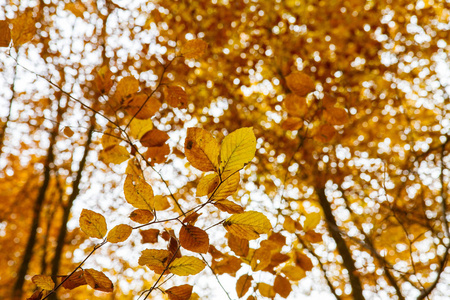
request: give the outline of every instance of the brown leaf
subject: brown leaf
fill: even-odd
[[[245,274],[244,274],[237,280],[236,285],[236,291],[239,298],[243,297],[248,291],[250,289],[252,282],[253,278],[251,275]]]
[[[276,293],[280,295],[281,297],[286,298],[288,297],[292,290],[291,284],[290,284],[289,280],[284,277],[280,275],[277,275],[275,279],[273,288],[275,292]]]
[[[193,287],[191,285],[185,284],[185,285],[171,287],[164,292],[168,295],[169,300],[188,300],[191,296]]]
[[[289,117],[282,123],[281,127],[285,130],[290,130],[292,131],[297,130],[303,127],[303,119],[296,117]]]
[[[208,46],[208,44],[202,40],[200,39],[193,39],[195,40],[190,40],[185,43],[181,48],[181,53],[185,58],[189,59],[193,58],[194,59],[200,58],[205,52]]]
[[[142,238],[141,242],[144,243],[154,243],[158,242],[159,230],[157,229],[147,229],[149,230],[144,230],[140,231],[141,236]]]
[[[207,233],[203,230],[197,227],[191,225],[187,225],[181,227],[179,235],[179,240],[182,247],[188,250],[199,253],[207,253],[209,246],[209,237]]]
[[[71,290],[77,287],[84,285],[88,284],[87,283],[84,276],[84,271],[80,270],[81,271],[77,271],[70,276],[62,285],[65,289],[67,289]],[[67,276],[63,276],[62,279],[63,282]]]
[[[33,18],[33,12],[32,8],[28,8],[22,13],[17,16],[17,18],[11,21],[13,27],[11,35],[13,42],[16,47],[31,41],[36,31],[35,21]]]
[[[302,72],[293,72],[288,76],[286,78],[286,83],[290,90],[296,94],[303,97],[312,92],[315,90],[315,86],[314,82],[309,76]]]
[[[237,204],[229,200],[221,200],[214,203],[213,202],[214,207],[215,205],[219,210],[227,212],[231,214],[242,213],[244,212],[244,208]]]
[[[37,290],[28,298],[26,299],[29,300],[41,300],[43,296],[43,291],[41,290]]]
[[[315,135],[314,134],[314,139],[320,142],[324,143],[328,142],[332,139],[336,132],[335,128],[331,125],[327,124],[324,124],[319,127]]]
[[[10,45],[11,39],[11,33],[8,22],[4,20],[1,20],[0,23],[0,47],[7,47]]]
[[[238,258],[234,256],[226,256],[226,257],[219,261],[213,260],[211,267],[217,275],[226,274],[224,273],[231,275],[231,276],[235,276],[237,271],[241,268],[242,261]]]
[[[198,218],[201,214],[200,212],[200,214],[194,211],[194,212],[189,213],[184,219],[183,222],[185,224],[194,225]]]
[[[249,241],[245,239],[242,239],[232,234],[228,233],[227,235],[228,241],[228,245],[230,248],[236,255],[245,257],[248,255],[249,249]]]
[[[109,70],[108,66],[105,65],[100,68],[95,77],[94,82],[98,91],[102,94],[108,94],[114,82],[113,83],[112,77],[113,73]]]
[[[103,273],[99,271],[97,271],[93,269],[85,269],[84,272],[84,276],[86,281],[88,285],[92,287],[93,289],[105,292],[113,292],[113,284],[109,278]]]
[[[182,87],[178,86],[167,86],[165,90],[165,98],[167,102],[170,106],[175,108],[186,109],[187,107],[188,97],[185,91]]]
[[[310,258],[306,255],[298,251],[296,251],[295,254],[295,264],[303,269],[303,270],[308,271],[312,270],[313,266],[313,264]]]
[[[54,288],[55,284],[52,279],[51,276],[45,275],[36,275],[32,277],[32,282],[38,286],[40,288],[44,290],[51,290]]]
[[[306,98],[298,96],[298,95],[291,93],[286,96],[283,102],[285,108],[289,115],[300,118],[302,117],[307,113],[308,109]]]
[[[133,97],[127,104],[126,109],[127,113],[131,116],[135,116],[135,118],[140,119],[148,119],[155,115],[155,113],[159,111],[161,104],[156,98],[148,96],[144,94],[138,94]]]
[[[142,224],[146,224],[153,220],[154,219],[154,215],[153,214],[150,210],[144,209],[136,209],[138,210],[134,210],[129,216],[130,219],[135,222]]]
[[[169,145],[165,144],[163,146],[153,147],[149,147],[145,153],[144,156],[146,159],[150,160],[151,165],[153,165],[156,163],[164,163],[168,157],[166,156],[170,154],[170,149]]]
[[[169,139],[169,135],[167,133],[157,129],[152,129],[144,134],[140,140],[141,144],[146,147],[159,147],[165,145],[166,141]]]

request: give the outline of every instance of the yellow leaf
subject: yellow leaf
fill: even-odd
[[[171,107],[184,109],[187,108],[188,97],[185,91],[182,87],[178,86],[167,86],[165,90],[165,98],[167,102]]]
[[[303,97],[307,95],[309,93],[314,91],[315,89],[315,85],[313,80],[309,76],[302,72],[292,72],[291,74],[286,77],[286,83],[290,90],[296,94]]]
[[[107,236],[107,241],[113,243],[117,243],[125,241],[130,235],[132,231],[132,227],[129,226],[124,224],[119,224],[111,229]]]
[[[129,175],[137,177],[142,177],[143,175],[142,170],[139,163],[136,158],[133,158],[128,161],[128,162],[126,170],[126,174]]]
[[[254,211],[249,211],[240,214],[236,214],[227,219],[223,224],[227,231],[241,238],[250,240],[258,238],[260,234],[268,233],[272,228],[270,222],[266,216],[262,213]]]
[[[196,196],[199,197],[205,196],[213,192],[215,188],[216,188],[220,181],[220,179],[217,173],[211,173],[213,174],[208,174],[203,176],[200,180],[197,186],[196,192]]]
[[[32,277],[32,282],[38,286],[40,288],[46,290],[51,290],[53,289],[55,285],[51,277],[52,276],[44,275],[36,275]]]
[[[197,227],[191,225],[187,225],[181,227],[179,235],[179,241],[182,247],[188,250],[199,253],[207,253],[209,246],[209,237],[207,233],[203,230]]]
[[[324,117],[327,122],[332,125],[343,125],[347,123],[349,119],[346,110],[341,108],[332,107],[325,109]]]
[[[130,158],[130,154],[127,149],[126,147],[119,145],[113,145],[109,147],[100,151],[99,154],[99,159],[104,163],[107,165],[110,163],[115,164],[120,164]]]
[[[168,289],[164,292],[168,295],[169,300],[189,300],[191,296],[193,287],[191,285],[185,284],[186,285],[175,286]]]
[[[105,292],[113,292],[113,284],[111,280],[103,273],[99,271],[97,271],[93,269],[85,269],[84,272],[84,276],[86,281],[88,285],[92,287],[93,289]]]
[[[321,219],[321,214],[316,212],[314,212],[305,215],[306,219],[304,220],[303,225],[304,231],[306,231],[313,230],[319,223]]]
[[[291,280],[293,281],[297,281],[300,280],[306,276],[306,275],[305,271],[301,268],[296,266],[286,266],[280,271],[284,274]]]
[[[104,216],[100,214],[87,209],[83,209],[80,215],[79,221],[81,230],[90,237],[102,239],[104,237],[107,231],[107,225]]]
[[[125,106],[127,106],[139,89],[139,82],[136,78],[132,76],[127,76],[129,77],[123,77],[119,82],[117,85],[116,90],[114,95],[115,101]]]
[[[153,206],[153,191],[151,186],[142,179],[134,176],[128,175],[126,178],[124,185],[124,190],[125,198],[129,204],[137,208],[142,209],[153,211],[154,207]]]
[[[220,184],[214,192],[214,193],[211,197],[211,201],[217,201],[226,199],[229,196],[236,192],[237,189],[239,185],[240,178],[240,174],[241,173],[237,172],[233,174],[223,174],[222,177],[224,181]]]
[[[201,260],[196,257],[190,256],[184,256],[174,260],[170,265],[168,270],[174,274],[181,276],[194,275],[198,273],[204,269],[205,265],[205,263]]]
[[[167,209],[171,207],[171,206],[166,196],[158,195],[154,197],[153,202],[154,209],[158,211],[162,211]]]
[[[36,31],[35,22],[33,18],[33,13],[32,8],[28,8],[25,12],[21,14],[15,19],[10,22],[14,25],[12,30],[11,35],[13,42],[16,47],[28,42],[32,39]]]
[[[117,133],[115,133],[113,129],[107,129],[103,134],[101,139],[101,143],[103,147],[103,149],[109,148],[110,146],[117,145],[122,141],[120,137],[119,137]]]
[[[233,214],[239,214],[244,212],[244,208],[237,204],[229,200],[221,200],[219,201],[215,202],[212,204],[220,210]]]
[[[8,47],[11,41],[11,33],[8,22],[4,20],[1,20],[0,23],[0,47]]]
[[[256,138],[251,127],[247,127],[238,129],[226,136],[223,140],[220,151],[220,166],[221,174],[238,170],[242,169],[244,166],[252,160],[255,154],[256,150]]]
[[[280,275],[277,275],[275,279],[273,288],[275,292],[275,293],[279,294],[281,297],[286,298],[287,298],[292,290],[291,284],[290,284],[289,280],[284,277]]]
[[[170,254],[168,250],[152,249],[145,249],[147,250],[143,250],[141,255],[138,261],[139,265],[146,266],[157,273],[161,274],[164,270],[166,265],[166,263],[169,258],[169,254]]]
[[[191,164],[196,168],[202,171],[217,171],[218,167],[218,162],[219,146],[217,142],[213,136],[207,131],[203,129],[199,128],[188,128],[185,143],[185,153],[186,157]]]
[[[64,126],[63,132],[65,136],[69,137],[69,138],[73,136],[74,133],[72,129],[71,128],[66,126],[65,128]]]
[[[153,220],[154,216],[152,212],[146,209],[137,209],[132,212],[129,217],[131,220],[141,224],[145,224],[148,223]]]
[[[78,1],[74,2],[70,2],[65,5],[65,9],[73,13],[76,17],[83,18],[83,13],[87,10],[83,3],[82,3]]]
[[[159,111],[161,104],[156,98],[148,96],[144,94],[138,94],[133,97],[126,105],[125,109],[130,116],[133,116],[138,119],[148,119],[152,117],[155,113]]]
[[[244,274],[237,280],[236,285],[236,291],[239,298],[243,297],[248,291],[250,289],[252,282],[253,278],[251,275],[245,274]]]
[[[292,93],[287,95],[283,102],[284,106],[286,110],[291,116],[298,117],[303,117],[307,112],[308,108],[306,100],[306,98],[305,98]]]
[[[208,46],[208,44],[202,40],[200,39],[193,39],[195,40],[190,40],[185,43],[182,47],[181,49],[181,53],[185,58],[189,59],[193,58],[194,59],[200,58],[205,52]]]
[[[141,139],[147,132],[153,129],[153,123],[151,119],[145,119],[143,120],[135,118],[131,121],[130,126],[130,134],[133,138],[137,139]]]
[[[283,224],[283,228],[290,233],[295,233],[296,231],[295,221],[290,217],[288,216],[284,216],[285,220]]]
[[[272,286],[268,284],[264,283],[259,283],[258,285],[258,289],[261,295],[268,298],[274,298],[275,296],[275,292]]]

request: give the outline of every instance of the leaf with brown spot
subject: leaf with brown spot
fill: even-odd
[[[185,153],[186,157],[191,164],[196,168],[200,170],[205,172],[218,170],[218,165],[219,145],[215,138],[207,131],[203,129],[199,128],[188,128],[187,131],[185,143]]]
[[[81,230],[90,237],[102,239],[105,235],[107,231],[107,225],[104,216],[100,214],[87,209],[83,209],[80,215],[79,221]]]

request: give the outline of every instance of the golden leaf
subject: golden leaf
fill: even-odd
[[[312,92],[315,90],[315,86],[314,82],[311,77],[302,72],[292,72],[291,74],[286,77],[286,83],[289,89],[296,94],[303,97]]]
[[[141,255],[138,261],[139,265],[146,266],[157,273],[161,274],[164,270],[168,259],[170,254],[168,250],[152,249],[145,249],[147,250],[143,250]]]
[[[83,209],[80,215],[79,221],[81,230],[90,237],[102,239],[105,235],[107,231],[107,225],[104,216],[100,214],[87,209]]]
[[[234,277],[239,269],[241,268],[242,260],[234,256],[226,256],[221,260],[219,261],[213,260],[211,267],[217,275],[225,274],[229,274],[229,275]]]
[[[151,119],[143,119],[143,120],[135,118],[131,121],[130,126],[130,134],[133,138],[137,139],[141,139],[146,133],[153,129],[153,123]]]
[[[188,97],[185,91],[182,87],[178,86],[167,86],[165,90],[165,98],[169,106],[176,108],[185,109],[187,108]]]
[[[341,108],[332,107],[325,109],[324,117],[327,122],[332,125],[342,125],[347,124],[349,120],[348,115],[345,109]]]
[[[252,282],[253,278],[251,275],[245,274],[244,274],[237,280],[236,285],[236,291],[239,298],[243,297],[248,291],[250,289]]]
[[[306,219],[304,220],[303,225],[304,231],[306,231],[313,230],[319,223],[321,219],[321,214],[317,212],[312,212],[314,213],[309,213],[305,215]]]
[[[304,122],[301,118],[295,117],[289,117],[283,122],[281,126],[283,130],[290,130],[292,131],[297,130],[303,127],[303,122]]]
[[[188,128],[185,143],[185,153],[186,157],[191,164],[196,168],[202,171],[217,171],[218,165],[219,146],[217,142],[213,136],[207,131],[203,129],[199,128]]]
[[[13,27],[11,35],[13,42],[16,47],[31,41],[36,31],[35,22],[33,18],[33,12],[31,8],[27,8],[25,12],[21,14],[15,19],[11,21]]]
[[[248,255],[249,251],[249,241],[241,238],[232,234],[228,234],[227,238],[228,240],[228,245],[233,252],[237,255],[240,256],[245,257]]]
[[[284,277],[280,275],[277,275],[275,279],[273,288],[275,292],[276,293],[280,295],[281,297],[286,298],[288,297],[292,290],[291,284],[290,284],[289,280]]]
[[[335,128],[331,125],[327,124],[324,124],[319,127],[315,135],[314,134],[314,139],[320,142],[324,143],[329,141],[332,139],[336,132]]]
[[[229,196],[230,196],[235,193],[239,185],[240,179],[240,174],[241,173],[237,172],[233,174],[223,174],[222,177],[224,181],[218,186],[211,197],[211,201],[215,201],[224,200]]]
[[[233,214],[239,214],[244,212],[244,208],[241,206],[229,200],[219,200],[221,201],[214,202],[213,205],[219,209],[219,210]]]
[[[138,119],[148,119],[155,115],[155,113],[159,111],[161,104],[156,98],[148,96],[144,94],[138,94],[133,97],[127,104],[125,108],[127,112],[130,116],[133,116]]]
[[[124,77],[118,82],[114,96],[114,97],[117,102],[125,106],[127,106],[139,89],[139,82],[136,78],[132,76],[127,76],[129,77]]]
[[[201,57],[205,52],[208,46],[208,44],[202,40],[200,39],[193,39],[195,40],[190,40],[185,43],[181,48],[181,53],[185,58],[190,59],[196,59]]]
[[[207,253],[209,246],[209,237],[207,233],[203,230],[197,227],[191,225],[187,225],[181,227],[179,235],[179,240],[182,247],[188,250],[199,253]]]
[[[220,181],[220,179],[217,173],[211,173],[213,174],[208,174],[203,176],[200,180],[197,186],[196,192],[196,196],[199,197],[205,196],[213,192],[215,188],[216,188]]]
[[[171,206],[167,198],[167,196],[158,195],[154,197],[153,202],[154,209],[158,211],[162,211],[167,209],[171,207]]]
[[[83,13],[87,10],[83,3],[79,1],[74,1],[76,2],[70,2],[65,5],[65,10],[67,10],[73,13],[76,17],[83,18]]]
[[[305,271],[301,268],[297,266],[286,266],[282,268],[281,272],[286,275],[289,279],[293,281],[297,281],[300,280],[306,276],[306,275]]]
[[[4,20],[0,20],[0,47],[7,47],[10,45],[11,39],[11,33],[8,22]]]
[[[148,223],[154,219],[154,216],[152,212],[146,209],[136,209],[138,210],[134,210],[129,216],[129,218],[133,221],[141,224],[145,224]]]
[[[108,233],[107,237],[107,241],[113,243],[117,243],[125,241],[129,237],[132,232],[132,228],[128,225],[124,224],[119,224],[112,228],[110,232]]]
[[[146,230],[141,230],[140,232],[142,239],[141,238],[141,243],[154,243],[158,242],[159,230],[157,229],[150,229]]]
[[[97,271],[93,269],[85,269],[84,272],[84,276],[86,281],[88,285],[92,287],[93,289],[105,292],[113,292],[113,284],[111,280],[103,273],[99,271]]]
[[[99,152],[99,159],[104,163],[107,165],[110,163],[115,164],[120,164],[130,158],[130,154],[127,149],[126,147],[119,145],[113,145],[104,149]]]
[[[239,214],[236,214],[225,220],[223,224],[227,231],[233,234],[242,238],[250,240],[258,238],[260,234],[268,233],[272,228],[270,222],[266,216],[262,213],[254,211],[250,211]]]
[[[182,256],[184,257],[177,258],[171,263],[168,270],[174,274],[181,276],[194,275],[200,272],[204,269],[205,265],[205,263],[201,260],[196,257],[190,256]]]
[[[193,287],[191,285],[185,284],[186,285],[175,286],[168,289],[164,292],[168,295],[169,300],[189,300],[191,296]]]
[[[295,221],[290,217],[288,216],[284,216],[284,220],[285,219],[283,224],[283,228],[290,233],[295,233],[296,231]]]
[[[51,290],[54,288],[55,284],[52,279],[51,276],[45,275],[36,275],[32,277],[32,282],[38,286],[40,288],[46,290]]]
[[[264,283],[258,283],[258,289],[261,295],[268,298],[274,298],[275,296],[275,292],[272,286],[268,284]]]
[[[220,168],[221,174],[229,172],[233,172],[241,169],[248,163],[252,160],[255,154],[256,150],[256,138],[251,127],[246,127],[238,129],[226,136],[223,140],[220,151]]]
[[[124,185],[124,190],[125,198],[129,204],[137,208],[142,209],[153,211],[154,207],[153,206],[153,196],[154,198],[152,187],[141,178],[130,175],[129,174],[126,178]]]

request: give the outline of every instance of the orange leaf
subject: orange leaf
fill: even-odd
[[[325,111],[324,117],[327,122],[332,125],[343,125],[347,123],[348,123],[349,118],[347,113],[345,109],[333,107],[329,107]]]
[[[84,272],[84,276],[86,281],[88,285],[92,287],[93,289],[105,292],[113,292],[113,284],[111,280],[103,273],[99,271],[97,271],[93,269],[85,269]]]
[[[117,243],[125,241],[130,235],[132,231],[132,227],[128,225],[124,224],[119,224],[112,228],[110,232],[108,233],[107,237],[107,241],[113,243]]]
[[[144,134],[140,140],[141,144],[146,147],[159,147],[164,145],[169,138],[169,136],[166,132],[158,130],[159,129],[152,129]]]
[[[191,164],[196,168],[202,171],[217,171],[218,167],[219,144],[211,134],[207,131],[203,129],[199,128],[188,128],[185,143],[185,153],[186,157]]]
[[[287,298],[292,290],[292,288],[290,282],[284,277],[280,275],[277,275],[275,279],[273,288],[275,292],[275,293],[279,294],[281,297],[286,298]]]
[[[253,278],[251,275],[245,274],[244,274],[237,280],[236,285],[236,291],[239,298],[243,297],[248,291],[250,289],[252,282]]]
[[[185,109],[187,108],[188,97],[185,91],[182,87],[178,86],[167,86],[165,90],[165,98],[167,102],[171,107]]]
[[[146,209],[137,209],[132,212],[129,217],[132,221],[142,224],[144,224],[148,223],[154,219],[154,216],[152,212]]]
[[[295,264],[303,269],[303,270],[308,271],[312,270],[313,266],[313,264],[310,258],[306,255],[298,251],[296,251],[295,254]]]
[[[81,270],[74,273],[65,281],[64,281],[67,276],[63,276],[61,280],[65,282],[61,285],[66,289],[67,289],[71,290],[77,287],[84,285],[88,284],[87,283],[84,276],[84,272]]]
[[[73,136],[74,133],[72,129],[71,128],[66,126],[65,128],[64,126],[63,132],[65,136],[69,137],[69,138]]]
[[[264,283],[259,283],[258,285],[258,289],[261,295],[268,298],[274,298],[275,296],[275,292],[272,286],[268,284]]]
[[[292,131],[297,130],[303,127],[303,122],[304,122],[301,118],[295,117],[289,117],[281,124],[282,129],[286,130],[290,130]]]
[[[188,250],[199,253],[207,253],[209,246],[209,237],[207,233],[203,230],[197,227],[191,225],[182,226],[179,235],[179,240],[182,247]]]
[[[314,134],[314,139],[320,142],[324,143],[329,141],[332,139],[336,132],[335,128],[331,125],[327,124],[324,124],[319,127],[315,135]]]
[[[306,100],[306,98],[305,98],[292,93],[287,95],[283,102],[284,106],[286,110],[291,116],[298,117],[302,117],[307,113],[308,107]]]
[[[169,300],[188,300],[191,296],[193,287],[191,285],[185,284],[186,285],[176,286],[168,289],[164,292],[168,295]]]
[[[80,215],[79,221],[80,225],[82,231],[90,237],[102,239],[104,237],[107,231],[107,226],[106,221],[103,215],[99,214],[87,209],[83,209]]]
[[[193,58],[194,59],[200,58],[205,52],[208,46],[208,44],[202,40],[200,39],[193,39],[195,40],[190,40],[185,43],[181,48],[181,53],[185,58],[189,59]]]
[[[116,101],[123,105],[127,106],[139,89],[139,82],[136,78],[132,76],[127,76],[129,77],[124,77],[118,82],[114,96],[116,100]]]
[[[301,268],[296,266],[286,266],[280,271],[284,274],[291,280],[293,281],[297,281],[305,277],[306,275],[305,271]]]
[[[224,273],[231,275],[231,276],[235,276],[237,271],[241,268],[242,260],[234,256],[226,256],[221,260],[219,261],[213,260],[211,267],[217,275],[226,274]]]
[[[133,97],[127,104],[126,109],[127,113],[131,116],[135,116],[135,118],[140,119],[146,119],[150,118],[155,115],[155,113],[159,111],[161,104],[157,99],[153,97],[149,97],[144,94],[138,94]]]
[[[141,243],[154,243],[158,242],[159,230],[157,229],[147,229],[149,230],[144,230],[140,231],[141,236],[142,238]]]
[[[145,153],[144,156],[147,160],[149,160],[151,165],[153,165],[156,163],[163,163],[166,161],[166,157],[170,154],[170,149],[169,145],[165,144],[164,145],[156,147],[149,147]]]
[[[241,206],[237,204],[232,201],[228,200],[219,200],[221,201],[214,202],[213,205],[219,209],[219,210],[227,212],[231,214],[237,214],[242,213],[244,212],[244,208]]]
[[[113,73],[109,70],[108,66],[105,65],[100,68],[94,80],[94,82],[98,91],[103,94],[107,94],[110,90],[114,82],[113,83],[112,77]]]
[[[0,47],[8,47],[11,41],[11,33],[8,22],[4,20],[1,20],[0,23]]]
[[[313,80],[309,76],[302,72],[292,72],[291,74],[286,77],[286,83],[290,90],[296,94],[302,97],[315,90],[315,85]]]
[[[244,257],[248,255],[249,251],[249,241],[245,239],[242,239],[232,234],[228,234],[227,236],[228,240],[228,245],[230,248],[236,255]]]
[[[17,18],[11,21],[13,28],[11,34],[12,39],[15,46],[19,46],[28,42],[32,39],[36,31],[35,21],[33,18],[33,8],[28,8],[21,14],[17,16]]]

